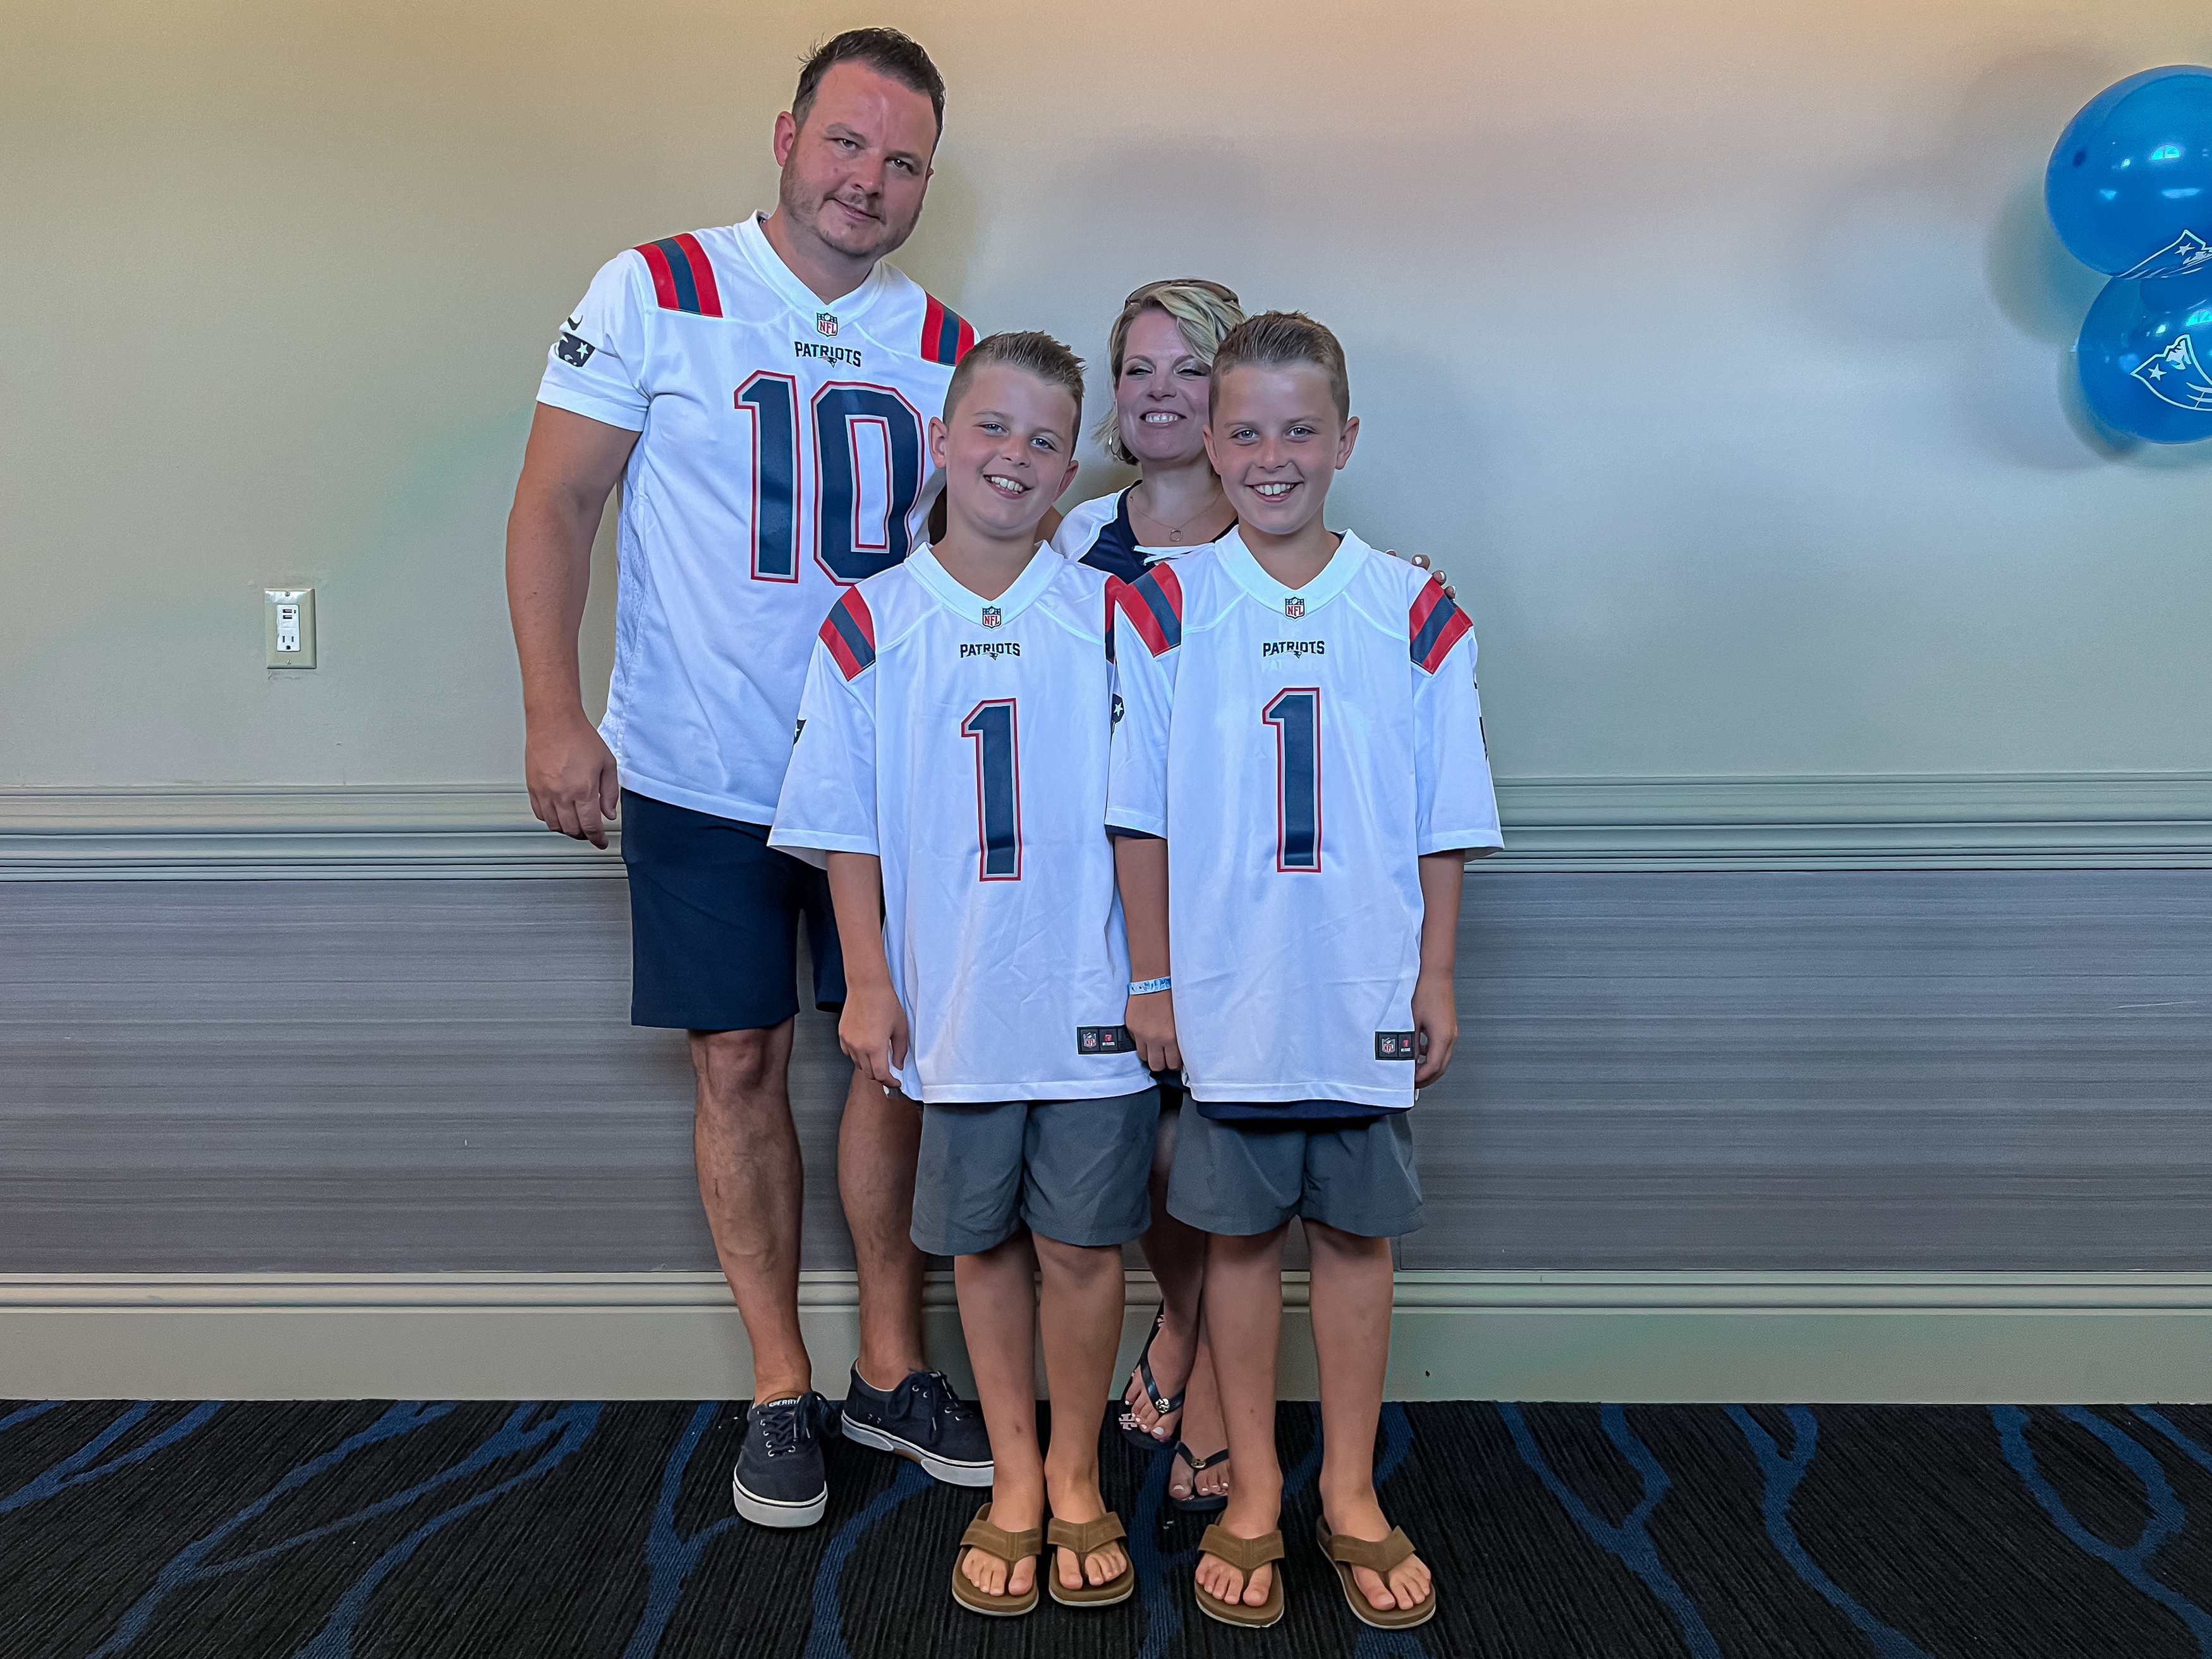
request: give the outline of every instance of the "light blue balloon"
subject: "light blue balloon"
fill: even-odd
[[[2212,271],[2196,276],[2141,280],[2116,279],[2107,283],[2087,313],[2075,349],[2084,395],[2092,410],[2113,428],[2155,442],[2173,445],[2212,437]]]
[[[2212,268],[2212,69],[2182,64],[2148,70],[2119,82],[2092,100],[2070,122],[2054,149],[2046,170],[2045,200],[2052,222],[2067,248],[2085,263],[2107,274],[2145,280]]]

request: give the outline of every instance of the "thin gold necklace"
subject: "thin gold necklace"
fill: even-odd
[[[1138,507],[1139,511],[1156,526],[1164,527],[1168,533],[1167,539],[1160,543],[1147,544],[1160,545],[1181,544],[1177,539],[1189,523],[1197,521],[1204,517],[1207,509],[1202,508],[1180,523],[1171,525],[1146,508]],[[1221,505],[1226,507],[1225,497]]]

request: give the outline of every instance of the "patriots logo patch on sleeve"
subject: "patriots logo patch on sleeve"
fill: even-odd
[[[596,350],[596,347],[572,331],[564,331],[560,336],[556,349],[558,356],[564,362],[578,368],[585,367]]]

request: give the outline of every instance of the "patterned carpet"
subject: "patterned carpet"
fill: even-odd
[[[893,1656],[1352,1656],[1353,1659],[1840,1656],[2212,1659],[2212,1407],[1765,1407],[1437,1404],[1388,1407],[1376,1452],[1385,1505],[1437,1571],[1442,1611],[1423,1629],[1391,1637],[1356,1624],[1310,1540],[1318,1449],[1311,1407],[1282,1408],[1291,1616],[1264,1635],[1231,1631],[1196,1614],[1187,1586],[1201,1522],[1164,1504],[1165,1466],[1107,1442],[1109,1496],[1129,1523],[1141,1592],[1121,1607],[1088,1613],[1046,1604],[1029,1620],[985,1620],[958,1610],[945,1590],[955,1540],[977,1500],[882,1455],[830,1442],[831,1510],[823,1525],[794,1534],[756,1530],[731,1515],[727,1480],[741,1431],[736,1407],[715,1404],[106,1403],[0,1405],[0,1653],[12,1658],[255,1659],[743,1656],[743,1659],[893,1659]]]

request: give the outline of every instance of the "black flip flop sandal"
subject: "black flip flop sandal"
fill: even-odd
[[[1200,1457],[1193,1453],[1186,1443],[1179,1440],[1175,1443],[1174,1452],[1188,1464],[1193,1473],[1193,1496],[1188,1498],[1170,1498],[1170,1502],[1177,1509],[1185,1512],[1210,1513],[1224,1510],[1228,1502],[1227,1494],[1204,1494],[1198,1492],[1195,1478],[1200,1472],[1226,1461],[1230,1455],[1227,1448],[1210,1455]]]
[[[1154,1326],[1130,1376],[1138,1381],[1150,1403],[1162,1419],[1182,1410],[1185,1395],[1182,1391],[1169,1398],[1161,1393],[1149,1364],[1150,1347],[1164,1328],[1164,1312],[1157,1316]],[[1126,1383],[1123,1395],[1113,1402],[1121,1409],[1119,1418],[1120,1432],[1127,1443],[1143,1451],[1157,1454],[1170,1449],[1176,1442],[1159,1439],[1134,1419],[1126,1408]]]

